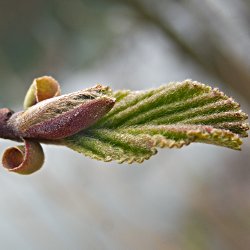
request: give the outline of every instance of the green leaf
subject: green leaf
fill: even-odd
[[[193,142],[207,143],[239,150],[242,143],[241,137],[246,137],[249,126],[245,121],[248,116],[240,110],[239,104],[217,89],[213,89],[206,85],[189,80],[179,83],[171,83],[152,90],[142,91],[121,91],[113,92],[112,96],[116,98],[116,103],[113,109],[98,122],[90,128],[72,136],[64,139],[63,143],[70,148],[92,158],[104,161],[116,160],[120,163],[125,162],[141,162],[146,159],[157,153],[157,148],[180,148]]]

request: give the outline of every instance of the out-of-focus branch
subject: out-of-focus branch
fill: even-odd
[[[199,51],[195,49],[193,45],[188,43],[183,37],[179,35],[169,23],[163,19],[153,11],[146,7],[141,1],[135,0],[125,0],[121,2],[128,4],[132,8],[139,14],[141,18],[157,27],[168,39],[172,40],[179,50],[183,53],[204,70],[210,74],[216,77],[221,81],[227,84],[244,97],[249,103],[250,97],[250,70],[235,56],[229,51],[224,48],[220,48],[217,44],[209,44],[210,50],[206,53],[199,53]]]
[[[183,53],[187,55],[199,64],[203,64],[204,62],[205,61],[201,60],[199,54],[188,44],[180,37],[170,25],[161,19],[161,18],[151,11],[139,1],[135,0],[125,0],[121,2],[123,2],[127,4],[135,10],[140,16],[142,18],[146,21],[154,25],[162,31],[162,33],[172,40],[177,46],[179,50]]]

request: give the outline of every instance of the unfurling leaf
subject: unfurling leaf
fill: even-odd
[[[34,141],[26,140],[24,140],[25,144],[25,146],[22,145],[6,149],[3,155],[2,159],[2,163],[3,165],[8,171],[17,173],[25,175],[33,173],[41,168],[44,162],[44,155],[43,150],[39,143]]]
[[[108,113],[98,122],[88,129],[80,132],[72,136],[65,138],[62,143],[74,150],[98,160],[107,161],[115,160],[119,162],[140,162],[153,156],[157,151],[156,147],[179,148],[192,142],[199,142],[217,145],[239,150],[242,143],[241,137],[246,137],[249,126],[245,121],[248,116],[240,110],[239,104],[218,90],[197,82],[187,80],[180,83],[173,83],[159,87],[159,88],[146,91],[122,91],[114,92],[113,95],[116,99],[116,103],[113,109]]]

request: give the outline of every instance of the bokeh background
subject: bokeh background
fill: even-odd
[[[9,250],[77,249],[162,250],[246,250],[250,248],[250,141],[246,138],[241,152],[208,145],[191,145],[182,149],[160,150],[159,154],[140,165],[136,164],[132,165],[100,162],[89,159],[66,148],[59,148],[52,146],[44,146],[46,162],[42,170],[31,176],[20,176],[8,173],[2,169],[0,175],[0,249]],[[159,0],[155,1],[145,0],[42,0],[0,0],[0,106],[20,110],[22,106],[23,98],[33,78],[44,75],[52,75],[60,82],[64,93],[75,91],[99,83],[107,84],[114,89],[145,89],[172,81],[179,81],[189,78],[203,82],[219,88],[240,102],[244,111],[250,114],[250,0]],[[0,151],[17,143],[0,140]]]

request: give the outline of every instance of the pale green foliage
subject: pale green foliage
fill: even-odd
[[[180,83],[171,83],[152,90],[142,91],[119,91],[110,94],[116,98],[116,103],[113,109],[96,124],[90,128],[75,135],[64,139],[64,144],[72,149],[98,160],[107,161],[115,160],[119,162],[141,162],[153,155],[157,152],[157,147],[164,148],[179,148],[192,142],[199,142],[217,145],[239,150],[242,142],[240,137],[246,137],[249,126],[245,121],[248,116],[240,110],[239,105],[233,99],[228,97],[218,90],[197,82],[187,80]]]

